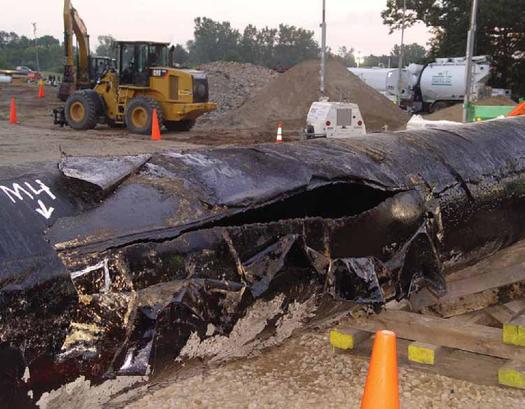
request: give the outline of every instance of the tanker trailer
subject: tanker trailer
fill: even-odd
[[[412,112],[433,112],[463,101],[465,89],[465,58],[438,58],[435,62],[425,65],[411,64],[402,71],[402,83],[409,85],[402,88],[401,106]],[[474,98],[480,97],[485,89],[487,81],[490,75],[490,67],[487,56],[473,57],[473,69],[472,94]],[[391,95],[397,96],[397,85],[398,71],[393,71],[387,75],[387,90]]]

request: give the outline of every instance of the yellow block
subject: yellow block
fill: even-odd
[[[416,342],[413,342],[408,345],[408,359],[411,361],[423,364],[434,365],[436,360],[436,354],[440,347],[435,345]]]
[[[523,364],[515,362],[510,362],[499,369],[498,374],[498,380],[499,384],[516,388],[525,389],[525,367]]]
[[[337,329],[337,328],[330,331],[330,345],[334,348],[343,349],[345,350],[350,349],[354,349],[358,342],[356,338],[357,331],[351,329],[347,330]]]
[[[508,344],[520,346],[525,346],[525,325],[521,322],[516,322],[510,321],[512,322],[504,324],[503,329],[503,343]]]

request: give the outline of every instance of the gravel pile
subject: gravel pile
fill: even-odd
[[[226,112],[239,108],[248,99],[252,97],[261,89],[279,75],[275,71],[268,68],[247,63],[223,62],[215,62],[199,66],[198,69],[204,71],[208,74],[208,78],[210,90],[210,101],[215,102],[219,105],[217,110],[199,118],[198,125],[204,125],[212,120],[216,120],[220,125],[220,118]]]

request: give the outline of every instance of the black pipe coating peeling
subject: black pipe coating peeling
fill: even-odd
[[[241,338],[242,348],[283,336],[285,325],[300,325],[321,310],[324,302],[361,304],[378,308],[388,300],[403,299],[424,286],[439,295],[446,293],[445,274],[482,258],[525,237],[525,117],[446,128],[371,135],[344,140],[319,140],[297,143],[218,148],[125,157],[64,158],[58,167],[48,164],[19,168],[0,168],[0,389],[0,399],[14,407],[30,407],[44,392],[83,376],[97,383],[118,375],[150,374],[190,358],[212,358],[232,349],[233,337]]]

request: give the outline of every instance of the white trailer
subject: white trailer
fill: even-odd
[[[377,67],[366,68],[362,68],[348,67],[347,69],[368,85],[373,88],[380,93],[393,102],[397,102],[395,96],[387,90],[387,78],[393,74],[397,74],[397,69]]]
[[[335,102],[321,101],[319,102],[314,102],[311,106],[307,116],[307,124],[305,130],[305,135],[306,139],[321,138],[343,138],[359,136],[366,134],[366,127],[359,108],[357,104],[341,102]]]
[[[363,68],[349,67],[348,70],[358,77],[364,82],[371,87],[380,92],[387,92],[387,85],[386,80],[389,73],[397,69],[379,67]]]

